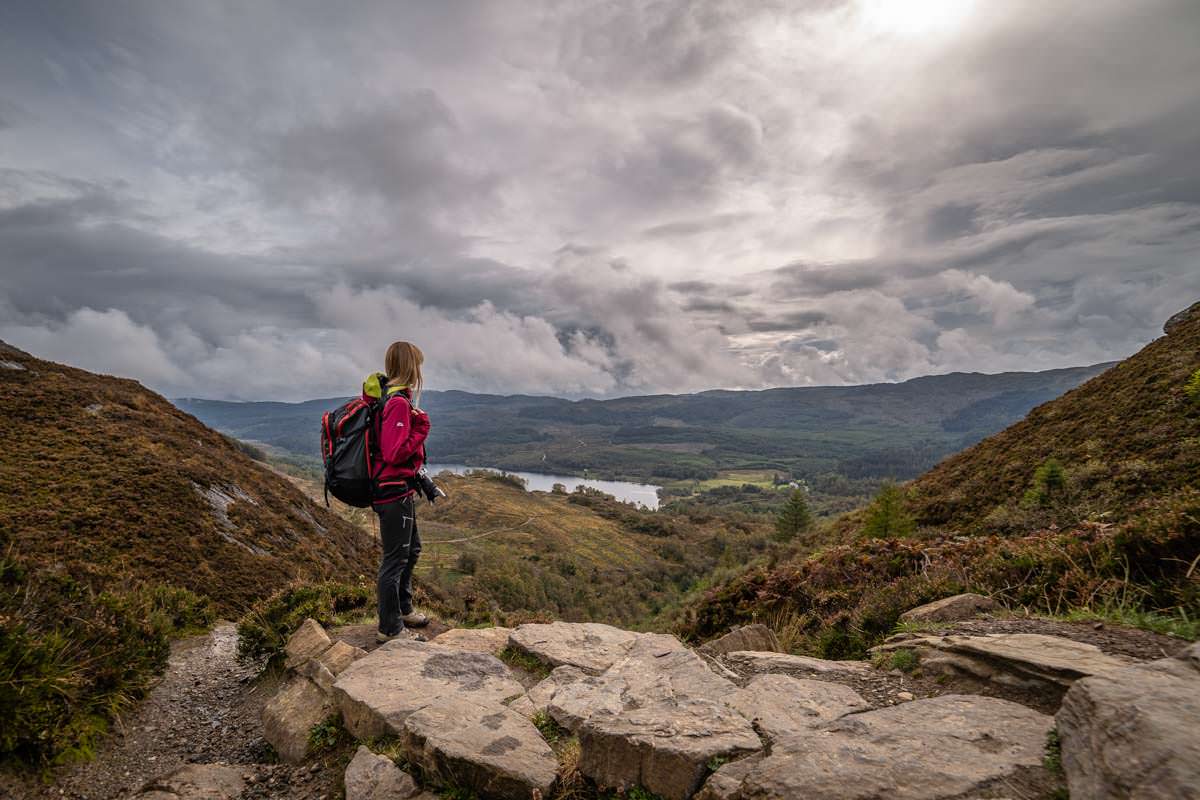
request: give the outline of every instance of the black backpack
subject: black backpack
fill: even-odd
[[[325,475],[326,505],[330,494],[348,505],[356,507],[370,507],[374,498],[374,466],[380,459],[376,419],[382,412],[387,397],[367,401],[360,397],[353,399],[334,410],[325,412],[322,418],[321,444]]]

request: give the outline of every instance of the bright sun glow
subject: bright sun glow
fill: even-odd
[[[973,0],[859,0],[860,13],[865,25],[875,31],[900,35],[920,35],[946,32],[958,27],[969,15],[974,5]]]

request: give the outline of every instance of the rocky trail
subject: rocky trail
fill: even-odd
[[[13,797],[166,800],[278,798],[429,798],[450,788],[454,797],[540,798],[595,796],[596,789],[643,790],[666,800],[735,800],[799,798],[1050,798],[1069,782],[1073,797],[1200,797],[1200,645],[1126,628],[989,615],[983,598],[947,600],[910,612],[910,626],[875,650],[873,662],[825,660],[782,653],[772,632],[760,625],[746,626],[693,650],[667,634],[636,633],[594,623],[527,624],[514,629],[429,629],[430,642],[398,640],[376,648],[369,624],[325,630],[308,620],[288,642],[286,670],[260,677],[237,661],[234,626],[222,623],[208,635],[176,643],[165,678],[90,763],[62,769],[50,786],[28,783],[6,787]],[[315,752],[311,731],[334,718],[345,728],[335,745]],[[1048,760],[1047,741],[1055,729],[1062,749]]]

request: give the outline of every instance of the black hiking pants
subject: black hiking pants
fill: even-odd
[[[421,552],[421,544],[415,518],[415,493],[405,498],[376,506],[375,510],[379,517],[382,546],[382,557],[378,573],[377,592],[379,623],[379,632],[389,636],[399,634],[405,627],[400,615],[413,613],[412,596],[412,573]]]

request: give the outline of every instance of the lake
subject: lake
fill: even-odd
[[[569,493],[580,485],[593,488],[615,497],[621,501],[634,503],[655,511],[659,504],[657,492],[660,486],[628,482],[591,479],[571,476],[537,473],[469,466],[458,464],[438,464],[427,467],[432,476],[444,471],[462,475],[471,470],[485,469],[495,472],[505,472],[523,478],[529,491],[551,491],[554,484],[563,484]]]

